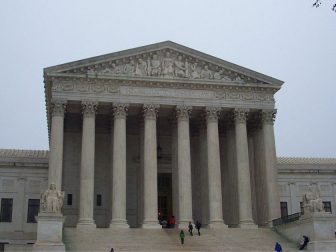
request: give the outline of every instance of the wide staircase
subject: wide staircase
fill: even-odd
[[[296,245],[286,240],[270,229],[266,228],[253,229],[249,230],[247,229],[243,230],[238,228],[220,229],[222,230],[210,229],[201,229],[201,236],[198,236],[196,231],[192,237],[185,229],[185,244],[181,245],[179,237],[179,229],[161,229],[157,230],[135,229],[120,229],[118,230],[99,228],[91,230],[80,231],[75,228],[65,228],[63,235],[63,240],[66,246],[66,251],[108,251],[112,248],[116,251],[274,251],[274,246],[277,241],[282,245],[283,251],[297,251]]]

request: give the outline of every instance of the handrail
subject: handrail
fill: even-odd
[[[299,219],[301,215],[301,214],[299,211],[298,213],[290,214],[292,215],[287,215],[277,219],[272,220],[273,226],[277,226],[287,223],[293,222]]]

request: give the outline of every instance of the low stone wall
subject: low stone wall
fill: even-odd
[[[313,251],[336,251],[335,226],[336,216],[329,213],[317,213],[319,212],[301,216],[299,220],[289,223],[274,227],[276,230],[291,241],[299,243],[303,235],[309,237],[310,241],[308,244],[308,250]]]

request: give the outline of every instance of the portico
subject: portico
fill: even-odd
[[[66,197],[73,199],[63,206],[63,214],[67,216],[65,226],[76,226],[80,228],[108,227],[115,228],[141,227],[146,228],[160,228],[158,220],[158,173],[171,174],[171,213],[176,216],[178,224],[185,227],[189,221],[198,220],[210,227],[237,226],[243,228],[253,228],[269,224],[271,220],[280,216],[273,125],[275,114],[273,94],[281,87],[282,82],[275,79],[168,41],[152,45],[57,66],[45,69],[45,84],[50,138],[49,183],[55,182],[57,189],[65,191]],[[251,174],[258,174],[258,181],[251,179]],[[160,157],[157,153],[160,146]]]

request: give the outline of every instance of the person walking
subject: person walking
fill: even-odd
[[[302,239],[300,243],[299,250],[304,250],[305,246],[306,247],[310,240],[309,239],[307,236],[303,235]]]
[[[183,230],[181,230],[179,235],[181,242],[182,246],[184,243],[184,241],[185,235]]]
[[[195,226],[196,230],[197,228],[198,234],[200,237],[200,232],[201,224],[197,219]]]
[[[189,232],[192,237],[193,235],[193,226],[191,222],[189,222],[188,229]]]
[[[274,251],[278,252],[282,252],[282,248],[280,244],[281,243],[276,242],[275,246]]]

